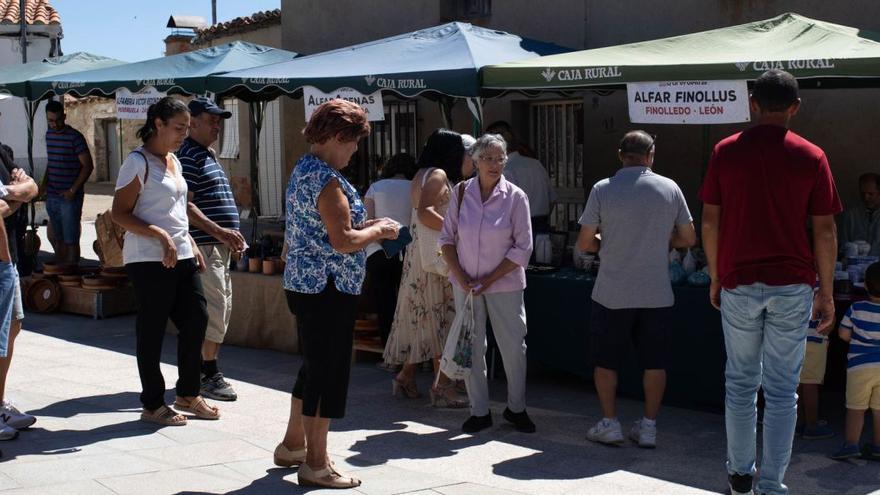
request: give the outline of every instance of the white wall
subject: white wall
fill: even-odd
[[[14,150],[16,161],[21,165],[27,164],[27,119],[23,99],[13,97],[0,101],[0,142],[9,145]],[[47,159],[45,140],[46,124],[45,114],[41,105],[35,119],[34,126],[34,134],[33,155],[37,178],[41,178]],[[21,64],[22,58],[19,37],[3,36],[0,39],[0,66]],[[32,37],[28,49],[28,61],[36,61],[49,56],[51,46],[49,38]]]

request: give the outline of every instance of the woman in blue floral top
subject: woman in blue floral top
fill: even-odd
[[[359,479],[339,473],[328,460],[326,448],[330,419],[344,417],[350,367],[357,299],[364,277],[367,245],[378,240],[396,238],[399,226],[395,221],[385,218],[366,221],[366,209],[357,192],[341,173],[357,149],[358,140],[368,135],[370,128],[365,112],[356,104],[336,98],[317,107],[303,132],[311,147],[310,152],[298,161],[291,176],[286,193],[286,226],[287,262],[283,280],[289,307],[296,317],[302,347],[303,361],[292,394],[291,413],[286,435],[275,451],[275,464],[282,466],[298,465],[298,484],[331,488],[348,488],[361,485]]]

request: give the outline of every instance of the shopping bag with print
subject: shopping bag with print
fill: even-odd
[[[469,292],[466,299],[464,306],[456,315],[446,341],[440,363],[440,369],[450,380],[462,380],[470,374],[473,363],[473,344],[475,324],[473,305],[473,293]]]

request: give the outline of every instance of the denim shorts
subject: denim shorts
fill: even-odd
[[[12,320],[19,316],[18,320],[24,317],[21,309],[21,300],[19,280],[17,269],[14,264],[6,262],[0,261],[0,357],[6,357],[7,353],[10,327]],[[16,298],[18,301],[18,309],[16,309]]]
[[[84,194],[80,193],[70,201],[65,200],[62,196],[49,195],[47,198],[46,208],[56,239],[63,240],[64,244],[78,244],[81,232],[81,219],[83,207]]]

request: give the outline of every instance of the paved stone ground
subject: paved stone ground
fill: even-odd
[[[80,316],[29,314],[16,348],[8,395],[40,418],[35,426],[14,441],[0,443],[0,494],[257,494],[324,493],[297,487],[295,470],[278,468],[272,464],[272,451],[283,434],[289,410],[289,391],[300,362],[298,355],[225,346],[220,363],[241,397],[236,403],[219,403],[224,417],[216,422],[194,420],[184,427],[157,428],[140,422],[132,316],[96,321]],[[390,397],[390,375],[375,368],[371,362],[353,366],[347,417],[333,423],[329,443],[334,461],[343,469],[353,471],[365,482],[360,488],[339,493],[444,495],[571,494],[681,495],[722,492],[725,488],[723,416],[717,414],[665,408],[660,421],[659,449],[607,448],[584,441],[586,429],[599,418],[597,401],[587,383],[533,368],[528,387],[529,411],[539,428],[535,435],[519,434],[500,419],[503,403],[493,402],[495,427],[474,436],[459,433],[467,412],[432,409],[426,399],[408,400]],[[826,457],[840,443],[840,437],[822,442],[797,441],[787,480],[794,494],[864,494],[880,488],[880,464],[834,462]],[[167,338],[163,358],[169,400],[173,400],[174,338]],[[638,402],[623,400],[619,412],[627,423],[640,415]],[[504,380],[491,381],[493,400],[504,400]],[[427,391],[431,376],[419,375],[420,390]]]

